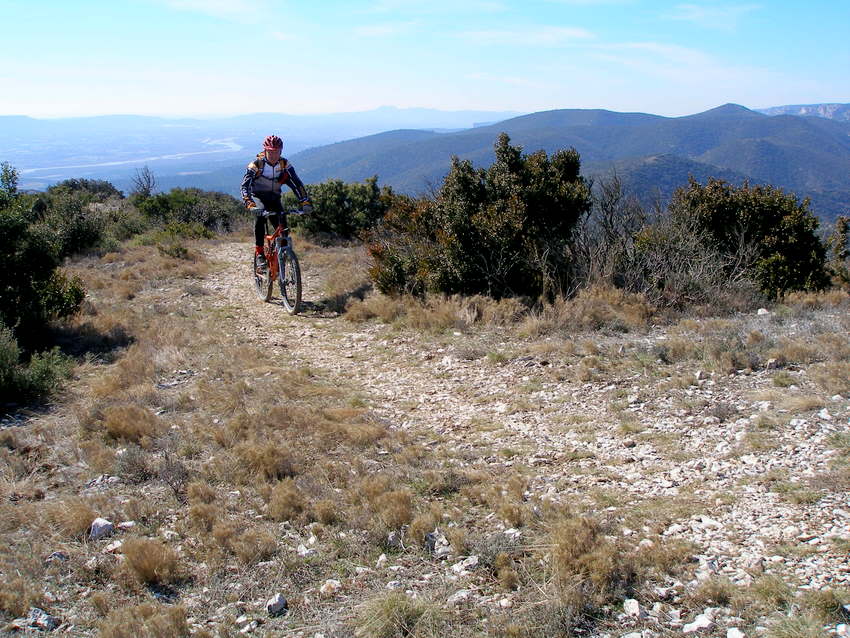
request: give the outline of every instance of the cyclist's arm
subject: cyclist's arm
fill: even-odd
[[[243,201],[246,205],[253,202],[253,185],[256,174],[253,164],[249,164],[241,184],[241,194]]]
[[[288,185],[300,202],[309,202],[310,199],[303,183],[297,175],[292,165],[288,165],[286,169],[282,174],[282,181]]]

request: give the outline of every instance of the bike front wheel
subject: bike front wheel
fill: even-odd
[[[291,249],[283,249],[278,252],[278,272],[279,284],[284,307],[291,314],[297,314],[300,309],[302,293],[302,283],[299,263],[297,257]]]
[[[268,264],[263,267],[258,262],[258,257],[256,254],[253,260],[252,267],[255,291],[259,299],[266,302],[271,300],[273,288],[273,280],[269,272]]]

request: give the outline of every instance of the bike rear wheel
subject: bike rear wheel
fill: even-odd
[[[278,272],[279,284],[284,307],[291,314],[297,314],[300,309],[302,293],[302,286],[300,268],[298,260],[292,249],[283,249],[278,252]]]
[[[258,262],[258,255],[255,255],[253,260],[252,267],[255,289],[255,291],[259,299],[266,302],[271,300],[273,288],[273,280],[269,273],[269,268],[267,264],[263,269]]]

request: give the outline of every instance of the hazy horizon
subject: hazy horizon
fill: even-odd
[[[70,3],[54,0],[33,4],[14,0],[5,4],[0,47],[4,59],[16,61],[1,73],[4,91],[0,114],[56,118],[124,114],[170,117],[216,118],[260,111],[304,115],[365,111],[389,104],[402,108],[532,112],[564,108],[590,108],[679,116],[731,102],[754,108],[789,104],[849,102],[847,79],[850,57],[845,31],[850,21],[850,4],[816,0],[803,6],[789,0],[750,2],[608,0],[471,0],[465,3],[431,0],[427,5],[399,0],[370,0],[355,4],[334,0],[304,6],[267,0],[136,0],[126,3],[86,0]]]

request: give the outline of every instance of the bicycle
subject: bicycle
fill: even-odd
[[[289,228],[280,221],[274,232],[270,235],[265,235],[264,254],[268,265],[263,269],[258,262],[258,255],[254,256],[252,269],[257,296],[266,303],[271,300],[275,279],[278,281],[284,307],[290,314],[295,315],[300,311],[302,292],[302,283],[299,262],[292,245],[292,239],[289,233]],[[286,211],[286,214],[300,215],[305,213],[297,209]],[[260,213],[265,217],[276,214],[267,210]]]

